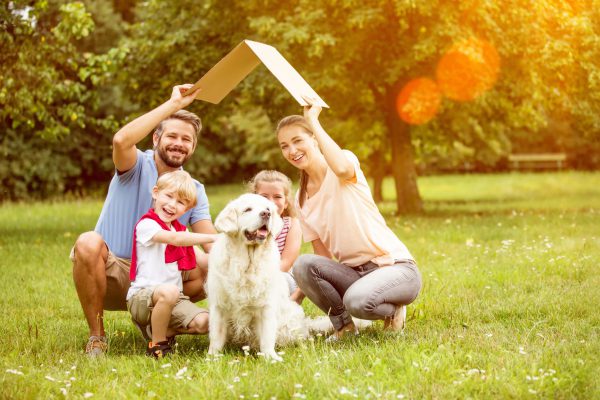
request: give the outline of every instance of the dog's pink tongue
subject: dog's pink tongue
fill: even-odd
[[[266,238],[268,234],[268,230],[264,228],[260,228],[257,232],[257,237],[261,239],[265,239]]]

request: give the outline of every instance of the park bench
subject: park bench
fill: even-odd
[[[565,165],[566,159],[567,157],[565,153],[550,153],[528,154],[510,154],[508,158],[512,169],[555,169],[561,170]]]

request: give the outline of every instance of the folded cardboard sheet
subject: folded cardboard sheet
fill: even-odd
[[[289,92],[300,105],[308,105],[304,98],[314,99],[313,103],[325,107],[329,107],[301,76],[274,47],[254,41],[244,40],[222,59],[199,80],[186,93],[191,93],[198,88],[202,89],[197,98],[211,103],[217,104],[262,62]]]

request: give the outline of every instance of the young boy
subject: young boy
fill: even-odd
[[[172,352],[171,341],[175,334],[207,334],[207,311],[199,308],[183,295],[183,285],[181,271],[194,269],[196,265],[195,251],[193,246],[213,242],[218,235],[188,232],[185,227],[177,221],[186,211],[195,206],[197,190],[190,175],[181,169],[161,175],[152,191],[153,207],[138,222],[135,227],[133,240],[132,259],[130,272],[131,286],[127,294],[127,305],[135,324],[143,331],[147,332],[151,338],[146,354],[158,358],[162,357]]]

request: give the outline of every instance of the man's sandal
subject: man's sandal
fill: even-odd
[[[108,350],[108,344],[106,338],[103,336],[90,336],[88,341],[86,345],[85,351],[86,355],[92,358],[100,357],[105,355]]]

